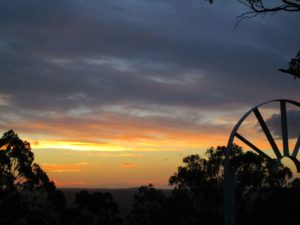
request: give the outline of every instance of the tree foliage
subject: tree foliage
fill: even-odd
[[[127,225],[161,225],[165,224],[165,220],[166,212],[165,214],[166,198],[162,191],[155,189],[151,183],[150,185],[146,186],[142,186],[138,189],[138,193],[134,197],[134,202],[132,211],[127,218]]]
[[[33,163],[34,159],[34,155],[32,151],[29,143],[21,140],[18,136],[13,130],[9,130],[8,132],[4,133],[0,140],[0,186],[2,191],[15,189],[18,190],[31,190],[40,188],[44,188],[49,192],[53,191],[55,188],[54,182],[50,181],[46,173],[42,170],[38,164]]]
[[[134,198],[133,208],[127,219],[127,224],[140,225],[157,225],[162,224],[185,225],[207,224],[212,225],[222,224],[223,216],[223,196],[224,174],[223,165],[226,147],[222,146],[208,148],[204,156],[192,155],[183,158],[183,165],[178,167],[177,171],[169,180],[169,184],[173,187],[172,192],[168,195],[150,185],[139,188],[137,193]],[[254,216],[260,213],[254,210],[260,205],[263,206],[263,210],[269,213],[268,206],[270,200],[271,203],[272,196],[279,192],[286,193],[284,190],[292,186],[296,187],[299,183],[298,179],[292,182],[288,182],[292,175],[289,169],[280,164],[274,170],[274,161],[269,159],[265,159],[255,153],[248,151],[245,153],[241,147],[234,145],[231,155],[231,170],[235,172],[237,179],[237,200],[238,224],[257,224],[258,217]],[[268,225],[265,219],[263,224]]]
[[[117,204],[114,200],[111,194],[107,192],[104,193],[100,192],[96,192],[90,193],[85,190],[83,190],[75,195],[75,208],[69,209],[65,212],[62,220],[62,224],[67,225],[122,225],[123,221],[119,214],[119,209]]]
[[[300,52],[299,50],[295,58],[293,58],[290,60],[288,69],[279,69],[279,71],[293,75],[294,75],[295,78],[300,78]]]
[[[289,168],[285,167],[281,164],[278,164],[276,169],[274,169],[274,165],[275,161],[264,158],[250,151],[244,152],[241,147],[234,145],[231,155],[231,162],[230,160],[231,169],[236,174],[237,180],[237,188],[245,190],[260,188],[266,188],[281,187],[287,185],[288,179],[291,178],[292,174]],[[169,180],[170,185],[177,189],[185,189],[194,193],[198,192],[204,188],[209,187],[211,190],[211,187],[222,187],[224,182],[224,174],[223,165],[226,148],[225,146],[218,146],[217,148],[211,147],[206,152],[205,157],[201,157],[198,155],[192,155],[188,156],[183,159],[184,166],[178,167],[178,170]]]
[[[177,171],[169,180],[170,185],[174,188],[173,197],[180,200],[191,213],[187,214],[189,219],[194,217],[195,224],[222,224],[224,172],[223,165],[225,155],[226,147],[222,146],[214,148],[212,147],[207,150],[205,156],[193,155],[188,156],[183,159],[183,166],[179,166]],[[281,189],[289,186],[289,180],[292,176],[291,170],[279,163],[274,169],[275,161],[264,158],[250,151],[244,152],[241,147],[234,145],[231,155],[230,164],[232,172],[236,175],[236,191],[238,220],[240,224],[246,224],[245,219],[253,216],[249,209],[253,210],[259,202],[261,203],[266,196],[278,189]]]
[[[100,192],[96,192],[89,194],[88,191],[80,191],[76,196],[75,202],[76,208],[78,212],[81,217],[80,219],[83,223],[81,224],[87,224],[86,221],[93,221],[95,222],[90,224],[95,224],[102,225],[102,224],[109,225],[121,225],[122,221],[119,215],[119,211],[118,206],[114,200],[111,194],[107,192],[104,193]]]
[[[33,176],[32,169],[32,165],[34,158],[33,154],[31,151],[30,144],[19,139],[18,135],[13,132],[15,131],[10,130],[4,134],[0,140],[0,149],[1,147],[0,156],[0,164],[1,168],[0,181],[1,189],[3,190],[17,188],[25,188],[30,181]]]
[[[21,140],[13,130],[8,130],[0,139],[0,213],[0,224],[32,224],[32,225],[41,223],[50,224],[54,224],[58,223],[59,218],[53,214],[58,215],[58,211],[62,210],[65,206],[65,202],[63,194],[60,191],[56,190],[55,184],[49,179],[46,173],[42,170],[38,164],[34,163],[34,155],[28,142]]]

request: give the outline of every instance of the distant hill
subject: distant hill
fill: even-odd
[[[118,203],[121,216],[124,218],[126,217],[132,208],[134,198],[134,194],[138,193],[138,188],[134,188],[114,189],[108,189],[104,188],[92,189],[86,188],[88,189],[76,188],[59,188],[64,194],[66,199],[67,207],[69,208],[73,207],[75,199],[75,194],[81,191],[82,190],[86,190],[90,192],[110,192],[113,196],[114,200]],[[172,190],[161,190],[166,194],[170,194]]]

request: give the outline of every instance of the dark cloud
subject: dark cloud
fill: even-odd
[[[253,19],[243,22],[237,29],[233,29],[236,22],[235,17],[244,11],[237,2],[224,2],[211,5],[195,0],[186,2],[153,0],[101,1],[59,0],[44,2],[32,0],[30,1],[1,1],[0,6],[0,78],[2,83],[0,94],[9,97],[9,106],[4,106],[22,118],[27,114],[49,112],[66,113],[71,110],[84,107],[96,111],[109,105],[115,105],[140,107],[144,105],[156,105],[157,112],[164,106],[187,108],[197,110],[228,110],[234,107],[252,105],[274,98],[283,98],[299,99],[299,82],[281,75],[277,71],[277,67],[286,66],[290,57],[296,53],[300,36],[299,21],[296,14],[285,14],[267,17],[262,20]]]
[[[287,112],[288,124],[288,133],[290,138],[298,138],[300,134],[300,111],[298,110],[291,110]],[[281,123],[281,115],[279,114],[273,114],[270,119],[269,118],[266,122],[272,131],[275,136],[280,137],[282,136]]]

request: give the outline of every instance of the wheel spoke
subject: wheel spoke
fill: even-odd
[[[286,102],[284,101],[280,101],[281,117],[282,136],[283,146],[283,155],[285,156],[289,156],[289,152],[288,135],[288,130],[287,119],[286,106]]]
[[[241,135],[238,133],[235,134],[236,137],[247,145],[263,157],[269,159],[271,159],[271,157],[270,157],[257,147]]]
[[[293,151],[292,157],[296,158],[300,147],[300,133],[298,137],[298,138]]]
[[[257,108],[256,107],[253,111],[257,119],[260,124],[260,125],[268,140],[278,160],[279,158],[279,161],[282,157],[282,156],[271,134],[271,133],[262,117],[262,116]]]

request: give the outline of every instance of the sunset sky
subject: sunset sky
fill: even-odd
[[[49,1],[28,0],[0,1],[0,102],[0,133],[13,129],[22,139],[30,142],[37,161],[58,187],[132,187],[153,183],[156,187],[168,188],[168,179],[176,170],[184,156],[195,153],[202,155],[209,146],[226,145],[231,130],[239,118],[251,107],[267,100],[282,98],[300,101],[300,81],[279,72],[277,68],[286,68],[290,59],[295,56],[300,47],[300,22],[299,13],[280,13],[244,20],[235,28],[237,17],[247,9],[236,1],[217,0],[212,6],[203,0],[53,0]],[[244,132],[253,138],[268,152],[269,147],[263,143],[257,123],[250,117]],[[293,108],[289,108],[291,145],[299,133],[300,113]],[[275,135],[279,117],[276,103],[265,108],[264,114]]]

